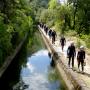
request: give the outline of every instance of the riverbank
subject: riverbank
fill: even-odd
[[[89,69],[90,65],[86,65],[88,66],[84,68],[87,68],[87,72],[85,69],[85,74],[79,73],[78,72],[76,66],[77,68],[77,63],[75,59],[75,66],[76,70],[74,72],[72,69],[68,68],[67,63],[68,61],[66,57],[66,52],[67,48],[71,41],[68,41],[65,47],[65,48],[64,52],[61,51],[61,47],[59,46],[59,42],[57,39],[54,46],[53,44],[52,46],[51,41],[48,37],[48,35],[47,37],[41,28],[40,27],[41,35],[42,33],[45,38],[47,42],[47,44],[50,46],[48,46],[50,49],[53,48],[52,52],[54,49],[55,53],[56,51],[59,56],[60,56],[59,59],[55,62],[59,64],[57,64],[58,68],[60,68],[61,70],[61,66],[62,67],[62,71],[59,70],[61,72],[60,75],[61,73],[63,77],[64,81],[65,81],[67,86],[69,89],[70,90],[76,90],[74,89],[81,90],[90,90],[90,84]],[[63,70],[65,73],[65,74],[62,74],[62,73]],[[68,80],[70,82],[68,86],[68,83],[67,81]],[[67,77],[67,80],[66,80],[64,79]],[[62,66],[60,65],[64,65]],[[65,75],[66,74],[66,76]]]
[[[19,45],[18,45],[14,51],[14,53],[7,57],[4,63],[0,69],[0,79],[4,73],[12,62],[13,60],[17,55],[22,47],[28,36],[28,33],[26,33],[25,37],[23,39]]]

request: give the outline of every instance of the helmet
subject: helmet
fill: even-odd
[[[84,46],[80,46],[80,49],[84,49]]]
[[[72,47],[74,44],[74,42],[71,42]]]

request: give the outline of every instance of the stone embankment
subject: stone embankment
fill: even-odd
[[[12,62],[17,55],[21,49],[23,45],[27,38],[28,34],[27,32],[26,34],[22,41],[21,42],[16,48],[13,54],[7,57],[4,63],[0,69],[0,79],[4,73]]]

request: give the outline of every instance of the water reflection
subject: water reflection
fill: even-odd
[[[59,89],[62,87],[58,78],[58,76],[55,69],[53,69],[50,67],[50,63],[51,61],[48,55],[48,51],[46,50],[41,50],[35,53],[30,57],[27,58],[28,62],[27,61],[26,67],[22,67],[21,74],[21,76],[20,74],[23,84],[20,83],[20,82],[15,85],[14,84],[13,90],[65,90],[65,88],[63,89]]]
[[[37,46],[39,45],[36,44],[35,43],[36,43],[36,39],[35,37],[35,41],[34,46],[35,44],[36,46],[32,47],[31,48],[31,44],[32,44],[32,46],[34,45],[31,43],[30,42],[27,47],[27,43],[25,43],[20,52],[15,58],[12,63],[7,69],[3,76],[0,80],[0,90],[68,90],[64,88],[66,87],[64,86],[63,85],[65,84],[62,85],[61,81],[62,79],[59,81],[58,75],[55,69],[55,68],[50,67],[51,58],[50,60],[51,55],[47,53],[49,52],[48,51],[44,49],[40,50],[41,47],[42,46],[42,48],[46,48],[44,47],[46,46],[41,44],[45,44],[42,42],[39,46],[38,49],[34,48]],[[38,41],[41,38],[41,35],[40,37],[37,41],[39,42],[38,43],[42,41],[43,40]],[[36,51],[38,52],[32,54],[30,53],[35,52]],[[33,49],[33,48],[35,49],[34,51]],[[38,34],[37,37],[38,39]],[[31,51],[32,49],[32,52],[29,51]],[[40,51],[38,51],[36,50],[38,50]],[[27,41],[28,43],[28,40]],[[52,64],[53,66],[53,63]]]

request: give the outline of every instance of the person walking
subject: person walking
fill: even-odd
[[[56,31],[53,30],[52,33],[52,44],[55,44],[56,36],[57,36]]]
[[[85,53],[84,46],[80,46],[80,50],[79,50],[77,55],[78,65],[79,72],[80,70],[79,68],[80,66],[81,63],[82,73],[84,71],[84,67],[85,57]]]
[[[52,30],[50,29],[48,33],[50,40],[52,35]]]
[[[67,51],[68,59],[69,57],[68,65],[70,68],[71,59],[72,61],[72,70],[74,67],[74,59],[76,55],[76,51],[74,43],[72,42],[70,46],[68,47]]]
[[[65,43],[66,43],[66,40],[64,36],[62,34],[60,41],[62,49],[62,51],[63,51]]]
[[[48,31],[48,27],[46,25],[44,29],[47,36]]]

